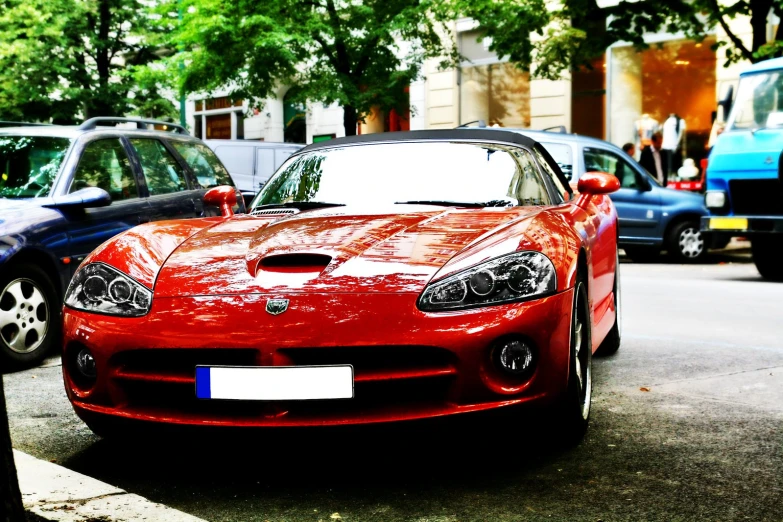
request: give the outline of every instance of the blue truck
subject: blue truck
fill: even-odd
[[[724,130],[718,137],[709,155],[706,179],[705,203],[710,213],[701,219],[701,230],[704,235],[723,240],[735,237],[744,237],[750,239],[754,263],[763,278],[775,281],[783,281],[783,158],[781,154],[783,147],[783,58],[777,58],[753,64],[741,74],[735,99],[722,102],[731,107]]]

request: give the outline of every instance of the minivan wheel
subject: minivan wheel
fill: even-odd
[[[679,262],[694,262],[703,260],[706,255],[707,250],[704,238],[700,231],[698,222],[687,221],[678,224],[674,226],[670,233],[667,246],[670,256]]]

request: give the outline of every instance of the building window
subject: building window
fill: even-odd
[[[231,139],[231,113],[224,114],[210,115],[206,116],[206,139]]]

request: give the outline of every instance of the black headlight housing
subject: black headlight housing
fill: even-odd
[[[557,283],[555,269],[550,259],[541,252],[531,251],[520,251],[489,260],[429,285],[425,289],[418,301],[418,308],[424,311],[442,311],[466,309],[520,301],[547,296],[556,293]]]
[[[137,317],[145,315],[149,312],[152,301],[152,292],[131,277],[104,263],[91,263],[79,269],[69,285],[65,298],[65,304],[71,308],[99,314],[132,317]]]

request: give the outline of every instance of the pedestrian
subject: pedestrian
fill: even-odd
[[[651,136],[651,145],[642,149],[639,162],[664,188],[666,186],[669,172],[668,167],[669,163],[668,158],[669,151],[662,149],[663,138],[661,132],[657,131]]]
[[[627,143],[626,143],[622,146],[622,150],[631,157],[635,159],[636,149],[635,151],[635,146],[633,143],[629,142]]]

